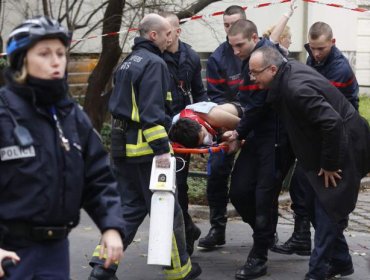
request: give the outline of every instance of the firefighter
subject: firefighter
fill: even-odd
[[[79,222],[81,206],[91,216],[103,234],[99,255],[108,254],[104,266],[107,267],[121,257],[123,247],[120,233],[123,229],[120,196],[109,163],[109,159],[99,136],[86,115],[74,101],[68,97],[68,89],[66,72],[67,60],[67,50],[72,34],[56,21],[47,17],[37,17],[25,21],[12,31],[7,42],[7,52],[10,66],[6,71],[6,86],[0,90],[0,170],[1,174],[0,181],[1,194],[0,199],[0,248],[0,258],[9,257],[17,262],[16,266],[7,269],[9,276],[5,279],[24,279],[28,276],[34,279],[40,279],[48,275],[49,279],[69,279],[69,269],[68,234]],[[5,251],[13,251],[19,256],[11,255]]]
[[[169,75],[166,64],[162,58],[163,53],[171,41],[171,27],[167,20],[156,14],[147,14],[139,24],[140,36],[135,38],[133,50],[117,67],[113,77],[114,85],[112,95],[109,101],[109,109],[113,117],[112,132],[112,155],[117,176],[122,194],[122,206],[124,221],[124,248],[130,245],[133,240],[138,228],[150,210],[152,193],[149,188],[152,162],[154,158],[156,166],[164,168],[170,167],[171,148],[166,131],[170,123],[171,119],[166,108],[170,109]],[[199,264],[192,263],[187,252],[184,237],[184,225],[181,209],[176,199],[174,217],[174,236],[172,246],[172,265],[163,269],[165,277],[170,280],[185,279],[194,279],[202,273]],[[90,264],[94,267],[89,279],[117,279],[115,275],[117,265],[105,269],[101,266],[102,261],[94,254]]]
[[[244,221],[248,223],[253,229],[253,246],[243,267],[238,270],[235,275],[237,279],[254,279],[267,274],[267,260],[269,247],[274,246],[276,225],[275,220],[276,212],[274,211],[282,183],[292,161],[289,144],[285,130],[273,109],[265,103],[267,91],[254,84],[252,78],[263,73],[264,69],[254,72],[249,71],[248,62],[251,54],[263,46],[273,46],[277,48],[269,39],[258,37],[257,28],[253,22],[246,20],[239,20],[233,24],[229,31],[229,41],[235,52],[243,61],[242,73],[244,82],[240,88],[240,102],[245,108],[243,116],[235,132],[238,139],[247,139],[246,144],[242,147],[231,175],[230,192],[230,200]]]
[[[201,68],[200,57],[190,46],[179,39],[181,32],[179,20],[174,13],[164,12],[160,14],[167,19],[171,25],[172,31],[171,35],[172,40],[164,54],[164,59],[168,67],[170,75],[170,88],[172,95],[172,113],[177,114],[187,105],[195,102],[206,101],[208,100],[203,84],[201,74]],[[201,233],[200,229],[196,226],[188,212],[188,190],[187,179],[189,171],[190,154],[186,155],[175,154],[176,158],[181,157],[184,161],[186,166],[176,173],[176,183],[178,194],[178,199],[183,212],[185,228],[186,243],[188,254],[192,255],[194,248],[194,243],[199,237]]]
[[[229,178],[234,160],[234,155],[225,155],[222,153],[211,154],[209,161],[210,171],[207,180],[207,198],[210,210],[210,214],[209,218],[211,226],[208,233],[198,241],[198,247],[206,249],[211,249],[221,245],[225,244],[225,234],[227,219],[228,187]],[[229,43],[228,38],[209,56],[207,63],[207,93],[211,101],[220,104],[231,102],[239,103],[239,99],[237,95],[241,78],[241,61],[234,53],[232,48]],[[227,8],[224,13],[223,18],[224,27],[226,36],[230,28],[233,23],[240,19],[246,19],[244,8],[234,5]]]

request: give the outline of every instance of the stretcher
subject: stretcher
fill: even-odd
[[[174,153],[179,154],[205,154],[209,153],[209,154],[221,152],[227,152],[228,150],[228,145],[224,144],[215,144],[211,146],[205,146],[193,148],[187,148],[181,145],[182,144],[174,143],[173,141],[172,146]]]

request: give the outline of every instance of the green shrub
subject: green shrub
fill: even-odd
[[[360,103],[359,110],[361,115],[370,123],[370,98],[369,96],[361,95],[360,98]]]

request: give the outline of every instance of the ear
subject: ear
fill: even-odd
[[[335,45],[336,41],[335,37],[334,39],[333,37],[331,40],[332,45]]]
[[[150,41],[151,41],[155,42],[157,38],[157,32],[155,31],[150,31],[149,33],[149,37]]]
[[[275,65],[271,65],[271,71],[273,75],[274,76],[275,76],[278,70],[278,67]]]
[[[177,28],[176,31],[177,36],[179,37],[182,31],[181,28]]]
[[[251,39],[252,37],[253,42],[255,42],[256,43],[259,38],[257,34],[258,33],[253,33]]]

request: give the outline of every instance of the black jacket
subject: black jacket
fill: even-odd
[[[238,96],[241,104],[244,108],[244,113],[236,130],[238,132],[240,139],[245,139],[252,130],[255,135],[265,137],[265,136],[270,137],[278,134],[277,132],[283,129],[278,120],[275,112],[271,109],[270,104],[265,103],[268,90],[259,88],[254,82],[250,80],[249,71],[249,58],[248,58],[242,62],[242,84],[240,84]],[[255,45],[254,51],[263,46],[276,46],[269,40],[265,38],[261,38],[259,42]],[[285,133],[282,130],[281,133]]]
[[[160,50],[150,41],[141,37],[137,37],[131,54],[123,60],[114,73],[114,87],[109,102],[109,110],[114,117],[123,120],[127,123],[126,138],[126,159],[132,162],[143,162],[152,161],[153,155],[158,155],[170,152],[170,146],[166,130],[169,126],[171,122],[171,118],[168,112],[171,98],[171,92],[169,92],[169,74],[166,64],[162,58]]]
[[[241,69],[242,61],[235,55],[233,50],[230,44],[226,40],[212,53],[208,59],[207,64],[207,93],[211,101],[220,104],[239,100],[237,95],[241,81]]]
[[[359,86],[357,80],[351,67],[347,59],[337,47],[335,46],[332,47],[330,52],[326,59],[323,62],[317,63],[314,59],[308,43],[305,47],[309,55],[307,59],[307,64],[315,69],[321,74],[329,80],[333,85],[339,89],[342,93],[350,102],[354,106],[357,111],[359,107]]]
[[[370,170],[370,131],[367,123],[346,99],[340,91],[314,69],[296,61],[290,61],[281,66],[272,84],[266,101],[273,104],[283,122],[288,133],[293,150],[297,158],[303,167],[323,206],[332,218],[339,220],[347,215],[354,209],[356,201],[361,178]],[[321,168],[330,171],[342,170],[342,178],[336,188],[325,188],[323,178],[316,176]]]
[[[122,223],[121,204],[116,182],[112,174],[109,163],[109,158],[102,144],[100,137],[93,128],[89,119],[76,103],[68,99],[64,99],[54,106],[57,115],[64,135],[69,140],[70,146],[69,152],[62,148],[56,124],[49,109],[35,105],[33,91],[30,87],[11,84],[3,88],[0,92],[6,101],[0,105],[0,149],[1,153],[0,168],[0,223],[16,222],[34,225],[75,227],[79,222],[80,208],[83,207],[101,230],[112,228],[122,229]],[[15,126],[10,116],[13,115],[19,125],[26,127],[29,131],[33,139],[33,145],[24,150],[20,149],[13,133]]]
[[[208,100],[207,94],[202,82],[200,56],[187,44],[179,41],[179,51],[175,54],[167,52],[164,53],[164,59],[167,64],[170,75],[170,89],[172,93],[172,106],[171,106],[173,115],[177,114],[188,105],[194,103]]]

